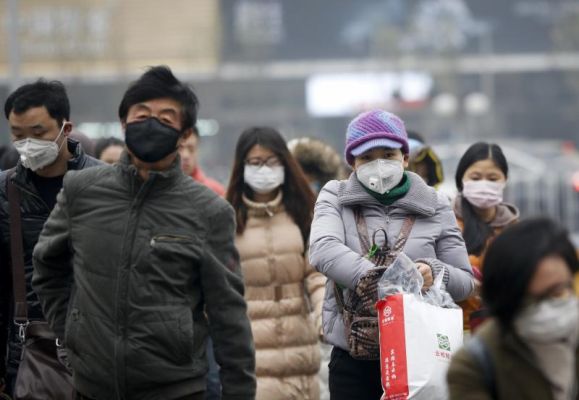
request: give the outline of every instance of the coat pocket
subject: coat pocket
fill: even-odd
[[[140,255],[136,271],[138,279],[147,279],[139,282],[144,287],[148,286],[153,296],[157,293],[181,293],[181,295],[188,295],[190,291],[190,284],[202,259],[202,243],[200,238],[193,233],[175,230],[171,231],[167,230],[150,236],[146,244],[147,250]]]
[[[194,239],[191,236],[178,234],[159,234],[152,237],[150,242],[150,246],[154,249],[159,248],[165,244],[180,244],[193,243]]]
[[[151,261],[158,260],[168,263],[185,263],[190,265],[193,260],[199,259],[201,252],[199,239],[194,236],[181,233],[160,233],[152,236],[149,242],[149,246],[150,252],[153,257]]]
[[[193,360],[194,336],[194,329],[192,315],[190,310],[180,312],[176,312],[164,319],[145,322],[133,325],[130,330],[128,341],[128,358],[131,363],[135,365],[152,365],[150,364],[163,365],[170,362],[173,365],[187,365]]]

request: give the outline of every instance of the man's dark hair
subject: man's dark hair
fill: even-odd
[[[509,227],[496,237],[489,247],[483,263],[482,296],[492,315],[496,317],[504,328],[510,329],[516,316],[521,310],[531,281],[539,264],[544,258],[552,255],[562,257],[572,274],[578,271],[579,265],[576,252],[567,232],[555,222],[547,218],[541,217],[520,222]]]
[[[21,114],[33,108],[45,106],[51,118],[55,119],[61,126],[64,120],[70,120],[70,103],[64,85],[59,81],[47,81],[40,78],[38,81],[21,86],[8,96],[5,103],[4,108],[6,118],[8,119],[11,112],[17,114]]]
[[[131,84],[125,93],[118,109],[118,114],[121,121],[125,121],[130,107],[136,104],[155,99],[164,98],[169,98],[179,102],[182,106],[182,130],[193,128],[196,124],[199,105],[197,97],[191,88],[177,79],[172,72],[167,66],[156,66],[151,68],[146,72],[136,81]]]

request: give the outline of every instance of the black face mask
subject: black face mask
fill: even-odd
[[[153,163],[161,160],[177,150],[177,144],[181,134],[179,131],[162,123],[157,118],[149,118],[142,121],[133,122],[126,125],[125,136],[125,141],[128,148],[135,157],[142,161],[149,163]]]

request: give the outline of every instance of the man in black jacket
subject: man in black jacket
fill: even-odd
[[[67,174],[56,207],[46,223],[34,252],[33,288],[37,291],[47,318],[56,335],[64,339],[74,374],[74,383],[81,399],[110,400],[202,400],[206,385],[207,363],[205,354],[207,335],[211,336],[220,370],[223,400],[253,400],[255,396],[255,358],[251,328],[248,320],[238,254],[234,246],[235,222],[233,208],[211,190],[182,173],[177,152],[180,144],[191,134],[197,115],[198,101],[192,90],[178,80],[167,67],[153,67],[128,88],[119,107],[119,116],[124,130],[127,149],[119,163]]]
[[[69,102],[64,85],[57,81],[40,81],[22,86],[12,93],[6,100],[4,110],[9,123],[12,141],[20,156],[17,166],[0,173],[0,379],[6,377],[6,392],[10,392],[17,371],[20,358],[20,341],[17,335],[17,330],[12,321],[13,308],[11,270],[9,208],[7,194],[7,181],[9,178],[21,193],[21,222],[29,320],[40,320],[44,319],[37,297],[31,287],[32,269],[32,252],[42,228],[56,202],[56,197],[62,186],[64,174],[69,170],[76,170],[98,165],[98,161],[84,154],[78,142],[68,138],[72,128]],[[0,383],[0,392],[4,384]]]

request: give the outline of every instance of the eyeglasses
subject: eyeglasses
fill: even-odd
[[[258,157],[256,157],[250,158],[245,160],[245,164],[250,166],[254,166],[261,167],[265,165],[269,167],[280,166],[281,164],[281,160],[276,156],[272,156],[265,159],[265,160]]]

